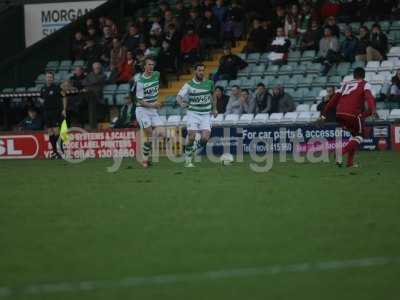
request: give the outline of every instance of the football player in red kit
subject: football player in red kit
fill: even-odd
[[[337,92],[325,107],[321,114],[320,122],[324,121],[329,111],[336,108],[336,119],[340,126],[349,131],[352,136],[346,146],[342,150],[343,155],[348,155],[347,162],[347,167],[356,166],[353,161],[355,154],[363,140],[364,124],[365,118],[376,115],[376,108],[375,99],[372,93],[370,84],[364,80],[365,76],[365,70],[362,68],[356,68],[353,73],[354,80],[343,84],[341,88]],[[337,161],[338,166],[342,165],[342,161]],[[367,103],[367,107],[365,106],[365,102]]]

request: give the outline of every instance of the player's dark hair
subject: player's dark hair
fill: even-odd
[[[353,73],[353,77],[356,79],[364,79],[365,77],[365,72],[364,68],[360,67],[358,67],[354,69]]]
[[[200,67],[204,67],[206,66],[202,63],[197,63],[196,65],[195,63],[194,69],[196,70]]]

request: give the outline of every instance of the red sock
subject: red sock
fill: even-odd
[[[356,140],[351,140],[347,146],[349,146],[348,152],[348,156],[347,165],[348,167],[353,166],[353,161],[355,154],[358,149],[359,145],[359,142]]]

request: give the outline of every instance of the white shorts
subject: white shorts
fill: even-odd
[[[202,131],[204,130],[211,131],[211,116],[209,113],[205,114],[201,114],[189,111],[187,111],[187,130],[196,131]]]
[[[136,118],[140,127],[140,128],[157,127],[162,126],[163,124],[158,113],[156,109],[137,107],[135,111],[136,115]]]

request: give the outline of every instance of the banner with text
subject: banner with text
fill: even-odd
[[[134,130],[130,129],[122,129],[118,130],[109,130],[94,132],[73,132],[69,133],[68,143],[64,146],[65,158],[75,160],[79,160],[91,158],[104,158],[131,157],[135,157],[136,141],[136,134]],[[0,159],[50,159],[52,152],[52,148],[47,134],[43,133],[30,133],[18,134],[20,133],[4,134],[0,134]]]
[[[74,2],[45,3],[39,4],[30,4],[24,5],[25,36],[26,48],[38,41],[51,34],[66,25],[74,21],[78,18],[86,14],[91,10],[106,2],[107,1],[78,1]]]

